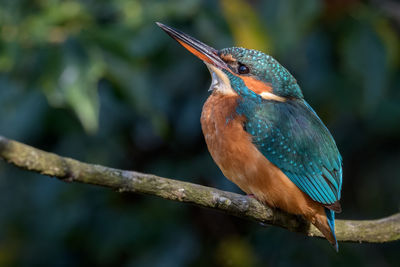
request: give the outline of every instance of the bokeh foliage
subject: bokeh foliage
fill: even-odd
[[[344,159],[343,213],[338,218],[363,219],[383,217],[399,210],[400,176],[400,37],[400,23],[384,5],[389,1],[327,1],[309,0],[229,1],[171,0],[167,1],[143,0],[68,0],[2,0],[0,4],[0,134],[54,152],[88,162],[152,173],[239,192],[237,188],[225,179],[210,158],[201,133],[199,120],[202,104],[208,96],[209,75],[202,63],[185,51],[155,26],[154,21],[159,21],[178,28],[217,48],[238,45],[262,50],[274,56],[295,75],[307,99],[332,131]],[[379,245],[365,244],[341,244],[341,252],[337,255],[325,240],[312,239],[273,227],[264,227],[207,210],[144,196],[118,193],[85,185],[67,184],[15,169],[0,162],[0,265],[93,265],[162,266],[251,266],[332,265],[395,266],[398,262],[399,243]]]

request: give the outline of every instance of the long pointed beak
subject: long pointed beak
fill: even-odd
[[[213,65],[220,69],[228,69],[227,65],[218,55],[218,50],[215,49],[207,45],[184,33],[171,27],[170,27],[158,22],[155,23],[166,32],[170,36],[193,54],[199,58],[206,63],[212,64]]]

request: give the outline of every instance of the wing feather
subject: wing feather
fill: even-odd
[[[333,138],[328,130],[310,106],[303,100],[289,100],[285,102],[269,101],[263,101],[250,108],[239,103],[238,112],[244,114],[247,118],[245,125],[245,130],[253,136],[253,142],[264,156],[283,171],[288,177],[295,184],[315,201],[328,205],[335,203],[340,199],[340,193],[342,181],[342,160]]]

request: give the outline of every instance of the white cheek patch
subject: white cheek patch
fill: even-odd
[[[285,98],[281,97],[269,92],[263,92],[259,95],[264,99],[269,100],[273,100],[281,102],[285,102]]]
[[[226,95],[237,95],[237,94],[232,88],[229,79],[225,73],[216,67],[210,64],[205,62],[210,73],[212,78],[212,80],[209,91],[210,91],[214,90]]]

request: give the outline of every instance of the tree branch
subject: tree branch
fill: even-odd
[[[0,157],[10,163],[23,169],[40,173],[44,175],[52,176],[64,181],[97,185],[111,188],[120,192],[134,192],[157,196],[166,199],[194,204],[203,207],[215,209],[238,217],[245,218],[258,222],[282,227],[291,231],[300,232],[310,236],[322,237],[321,233],[313,226],[300,217],[275,210],[263,205],[254,199],[241,195],[195,184],[132,171],[127,171],[79,162],[73,159],[58,156],[0,136]],[[389,217],[376,220],[336,220],[336,234],[339,241],[360,242],[379,243],[400,240],[400,212]]]

